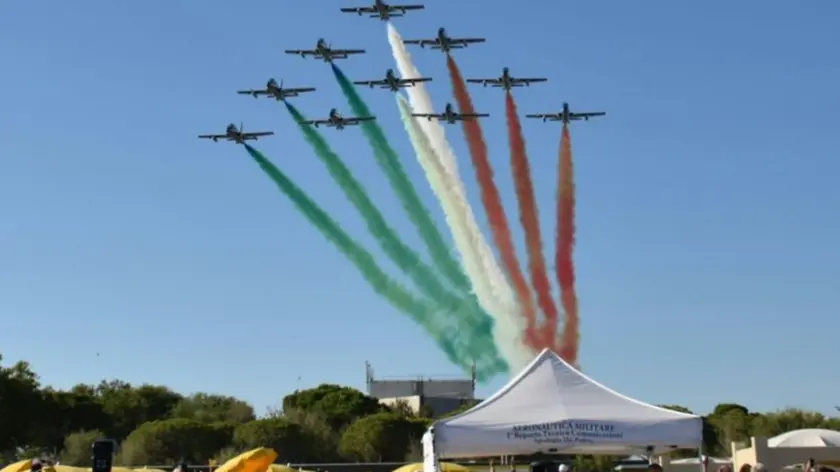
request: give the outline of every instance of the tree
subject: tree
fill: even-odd
[[[384,411],[386,408],[375,398],[368,396],[353,388],[330,384],[323,384],[313,389],[296,391],[283,399],[283,410],[302,410],[322,415],[327,422],[337,429],[345,427],[358,418]]]
[[[59,450],[66,445],[66,439],[69,434],[86,431],[100,431],[100,428],[107,428],[111,423],[111,419],[104,411],[101,404],[93,392],[82,388],[65,391],[48,388],[41,391],[42,399],[38,422],[48,422],[53,427],[40,430],[36,441],[39,446],[47,450]],[[89,456],[89,449],[84,452]]]
[[[69,434],[65,439],[63,445],[63,450],[60,456],[61,463],[72,464],[79,467],[91,467],[92,460],[91,451],[92,444],[97,440],[104,437],[101,431],[94,430],[92,431],[82,431]]]
[[[338,453],[338,449],[341,433],[325,420],[322,415],[302,410],[293,409],[284,411],[281,415],[276,415],[273,417],[281,417],[300,426],[305,434],[308,445],[305,451],[307,461],[324,462],[338,461],[341,457]]]
[[[414,440],[419,442],[423,432],[423,423],[411,420],[393,413],[386,412],[360,418],[351,424],[342,435],[339,445],[339,451],[347,460],[376,462],[391,461],[402,461],[410,451],[409,446]]]
[[[245,450],[261,447],[268,447],[274,449],[278,454],[279,462],[299,462],[305,458],[310,445],[302,427],[298,424],[281,417],[271,418],[251,421],[238,426],[234,431],[233,440],[234,448]]]
[[[231,443],[232,429],[228,424],[208,424],[186,419],[169,419],[144,423],[131,433],[122,444],[119,462],[128,466],[151,464],[170,464],[185,460],[192,463],[205,463],[219,451]]]
[[[256,419],[253,407],[249,404],[233,397],[203,393],[197,393],[190,396],[182,398],[174,407],[171,412],[171,417],[193,419],[200,422],[212,423],[216,422],[243,423]]]
[[[440,416],[440,418],[446,418],[454,416],[465,412],[469,410],[481,402],[477,400],[465,400],[459,407]]]
[[[38,432],[35,428],[36,424],[32,420],[41,406],[41,396],[39,390],[39,382],[37,376],[26,362],[21,361],[8,368],[4,367],[0,363],[0,416],[4,425],[0,429],[0,451],[7,450],[30,445],[37,438]],[[0,355],[0,362],[2,362],[2,355]]]
[[[121,441],[116,463],[121,465],[170,464],[183,460],[201,464],[211,458],[223,461],[247,449],[260,446],[274,447],[284,462],[329,462],[345,460],[418,460],[421,456],[420,438],[431,422],[431,410],[426,408],[415,414],[403,401],[388,409],[374,399],[352,388],[326,384],[312,389],[295,392],[285,398],[282,410],[256,421],[252,407],[240,399],[223,395],[199,393],[184,397],[165,386],[149,385],[135,386],[119,380],[106,381],[96,385],[80,384],[66,390],[42,387],[36,374],[26,361],[4,366],[0,361],[0,462],[8,463],[18,459],[43,455],[57,456],[67,465],[89,466],[91,442],[103,435]],[[731,442],[745,442],[752,436],[774,436],[794,429],[811,428],[840,429],[840,417],[827,417],[821,413],[792,408],[766,413],[755,412],[737,403],[720,403],[703,420],[704,452],[717,456],[728,456]],[[577,457],[582,467],[600,471],[611,469],[610,458]],[[470,400],[446,416],[459,414],[473,407],[478,402]],[[677,405],[666,405],[670,410],[691,413],[690,409]]]
[[[112,418],[111,424],[105,431],[111,437],[118,440],[122,440],[143,423],[161,420],[168,418],[172,409],[180,400],[181,396],[162,386],[143,385],[137,388],[126,382],[115,380],[109,382],[103,381],[96,388],[96,392],[102,405],[104,412]]]

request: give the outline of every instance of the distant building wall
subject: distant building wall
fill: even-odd
[[[435,417],[441,416],[460,408],[465,402],[474,400],[470,398],[437,397],[423,396],[405,396],[401,397],[396,397],[379,399],[380,403],[389,406],[393,406],[400,402],[405,403],[414,413],[419,413],[423,407],[427,407]]]
[[[378,399],[412,396],[445,397],[464,399],[474,399],[474,385],[472,380],[463,379],[443,380],[423,379],[421,380],[369,380],[368,385],[368,394]]]
[[[424,397],[470,399],[475,398],[475,368],[473,367],[471,378],[449,379],[438,379],[419,377],[411,379],[385,379],[377,380],[374,376],[373,369],[369,362],[365,362],[367,394],[378,399],[420,396]]]

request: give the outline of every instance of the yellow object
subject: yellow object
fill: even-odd
[[[286,465],[276,464],[271,464],[266,472],[312,472],[304,469],[297,469]]]
[[[31,458],[26,460],[23,460],[9,465],[1,469],[0,468],[0,472],[22,472],[26,470],[31,469],[32,462]]]
[[[271,464],[267,470],[265,471],[268,472],[299,472],[295,469],[289,466],[278,464]]]
[[[55,465],[57,466],[53,466],[50,468],[56,472],[85,472],[90,469],[87,469],[79,467],[78,467],[63,465]]]
[[[215,472],[266,472],[274,462],[278,456],[276,452],[269,448],[259,448],[244,453],[231,459],[218,468]]]
[[[470,472],[470,469],[464,466],[458,464],[445,462],[441,462],[440,465],[442,472]],[[412,464],[408,464],[399,468],[394,470],[393,472],[423,472],[423,463],[414,463]]]

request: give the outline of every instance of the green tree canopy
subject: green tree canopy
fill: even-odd
[[[324,384],[312,389],[296,391],[283,399],[283,410],[301,410],[321,415],[335,428],[341,428],[345,427],[358,418],[384,411],[388,408],[380,404],[378,400],[363,393],[353,388],[330,384]]]
[[[95,440],[106,436],[120,442],[116,463],[123,466],[172,465],[183,460],[199,465],[211,458],[225,460],[246,449],[267,446],[274,448],[283,462],[395,461],[416,460],[422,457],[420,437],[432,421],[429,408],[416,413],[401,402],[388,409],[376,400],[353,388],[327,384],[293,393],[282,399],[283,410],[256,420],[253,408],[245,401],[229,396],[203,392],[184,396],[162,385],[134,385],[118,380],[105,381],[97,385],[80,384],[65,390],[43,387],[31,366],[24,362],[7,365],[0,360],[0,463],[40,455],[58,458],[66,465],[90,466],[90,445]],[[704,449],[711,455],[728,457],[732,443],[745,443],[752,436],[771,437],[794,429],[811,428],[840,429],[840,418],[800,409],[788,409],[764,413],[753,411],[738,403],[727,402],[717,405],[704,419]],[[579,462],[594,470],[607,470],[614,459],[578,457]],[[446,417],[471,409],[477,402],[469,399]],[[663,407],[691,414],[687,407],[671,404]],[[517,458],[516,463],[528,462],[529,458]],[[684,456],[695,455],[696,451],[687,451]]]

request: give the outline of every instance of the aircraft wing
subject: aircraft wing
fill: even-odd
[[[404,11],[423,10],[426,6],[417,4],[418,5],[401,5],[389,6],[389,9],[393,11]]]
[[[312,92],[316,90],[315,88],[308,87],[306,88],[283,88],[282,91],[290,93],[299,93]]]
[[[363,49],[332,49],[331,54],[335,56],[343,56],[357,54],[363,54],[367,51]]]
[[[588,113],[570,113],[570,117],[575,118],[584,118],[601,116],[605,116],[607,114],[604,112],[590,112]]]
[[[319,52],[315,50],[285,50],[286,55],[287,54],[292,54],[304,56],[311,55],[316,56],[314,55],[319,55]]]
[[[456,116],[467,119],[476,118],[489,117],[490,115],[489,114],[481,113],[470,113],[466,114],[460,113]]]
[[[376,13],[376,9],[372,7],[351,7],[347,8],[343,8],[339,9],[343,12],[348,13]]]
[[[547,78],[514,78],[510,80],[515,84],[518,83],[525,84],[534,83],[547,82]]]
[[[557,114],[528,114],[527,113],[526,118],[546,119],[553,118],[557,118],[561,115]]]
[[[268,95],[269,92],[265,90],[241,90],[236,92],[239,94],[256,96],[263,95]]]
[[[412,84],[424,82],[429,82],[433,80],[430,78],[409,78],[407,79],[400,79],[399,78],[398,83],[403,84]]]
[[[368,81],[354,81],[353,83],[356,85],[366,85],[370,86],[383,85],[387,85],[387,81],[383,80],[372,80]]]
[[[414,117],[425,118],[442,118],[443,116],[442,114],[428,113],[412,113],[413,118]]]
[[[450,42],[452,44],[456,44],[465,45],[469,44],[482,43],[486,42],[486,38],[460,38],[456,39],[451,39]]]
[[[371,116],[366,116],[368,117],[359,117],[345,118],[344,120],[345,124],[357,124],[363,122],[375,120],[375,117]]]
[[[274,135],[274,132],[245,132],[247,133],[242,133],[241,136],[244,139],[255,139],[261,137]]]
[[[414,44],[423,46],[430,45],[434,45],[438,44],[437,40],[435,39],[421,39],[419,40],[404,40],[403,43],[406,44]]]
[[[499,79],[498,78],[494,79],[467,79],[466,82],[469,83],[484,84],[482,85],[493,84],[500,84],[503,82]]]
[[[213,140],[229,138],[226,134],[222,134],[224,135],[199,135],[198,138],[201,139],[215,139]]]
[[[311,120],[299,122],[302,124],[305,124],[317,126],[326,124],[327,125],[331,124],[331,120],[327,119],[321,119],[317,120]]]

